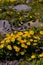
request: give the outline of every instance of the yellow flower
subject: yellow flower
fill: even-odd
[[[18,41],[21,43],[23,43],[23,40],[21,39]]]
[[[28,34],[24,34],[23,37],[26,37],[27,35]]]
[[[4,46],[4,44],[1,44],[0,47],[1,50]]]
[[[10,43],[10,40],[8,39],[6,39],[6,43]]]
[[[43,31],[40,31],[40,34],[43,35]]]
[[[32,43],[28,42],[25,44],[29,45]]]
[[[29,17],[32,18],[32,16]]]
[[[34,35],[34,31],[32,30],[29,31],[31,35]]]
[[[16,34],[16,38],[19,38],[20,37],[19,34]]]
[[[37,40],[34,40],[34,42],[37,42]]]
[[[36,46],[37,44],[38,43],[33,43],[33,46]]]
[[[11,39],[11,42],[15,42],[15,38],[13,36]]]
[[[8,50],[12,50],[12,49],[11,45],[8,45],[7,48]]]
[[[23,33],[22,32],[18,32],[18,35],[23,35]]]
[[[26,35],[29,37],[31,37],[29,33]]]
[[[22,55],[24,55],[26,53],[23,51],[19,53]]]
[[[11,37],[15,36],[13,35],[15,34],[11,33]]]
[[[10,40],[12,38],[10,37],[6,37]]]
[[[18,52],[20,51],[20,48],[16,46],[13,46],[13,47],[17,53]]]
[[[30,37],[30,33],[27,31],[25,31],[23,35],[23,37],[27,37],[26,36]]]
[[[21,39],[20,35],[17,39],[19,42]]]
[[[22,43],[21,46],[23,48],[27,48],[27,45],[26,45]]]
[[[30,39],[30,42],[33,42],[33,39]]]
[[[1,43],[5,43],[4,39],[3,41],[2,39]]]
[[[36,58],[35,55],[32,55],[31,57],[32,59]]]
[[[39,57],[43,57],[43,51],[40,55],[39,53]]]
[[[26,31],[23,33],[27,34],[30,32]]]

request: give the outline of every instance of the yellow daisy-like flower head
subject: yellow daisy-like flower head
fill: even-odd
[[[15,36],[13,35],[15,34],[11,33],[11,37]]]
[[[18,32],[18,35],[23,35],[23,33],[22,32]]]
[[[34,40],[34,42],[37,42],[37,40]]]
[[[28,42],[25,44],[29,45],[32,43]]]
[[[10,43],[10,40],[8,39],[6,39],[6,43]]]
[[[4,39],[3,41],[2,39],[1,44],[5,43]]]
[[[43,35],[43,31],[40,31],[40,34]]]
[[[19,53],[22,55],[24,55],[26,53],[23,51]]]
[[[32,30],[29,31],[31,35],[34,35],[34,31]]]
[[[32,16],[29,17],[32,18]]]
[[[22,43],[21,46],[23,48],[27,48],[27,45],[26,45]]]
[[[32,55],[31,57],[32,59],[36,58],[35,55]]]
[[[36,46],[37,44],[38,43],[33,43],[33,46]]]
[[[33,39],[30,39],[30,42],[33,42]]]
[[[13,42],[15,42],[15,38],[13,36],[11,39],[11,42],[15,43]]]
[[[13,46],[13,47],[17,53],[18,52],[20,51],[20,48],[16,46]]]
[[[39,57],[43,57],[43,51],[40,55],[39,53]]]
[[[8,50],[12,50],[12,49],[11,45],[8,45],[7,48]]]
[[[21,36],[17,37],[17,40],[20,41],[21,41]]]
[[[26,43],[28,41],[25,39],[20,42],[22,43]]]
[[[4,44],[1,44],[0,47],[0,49],[4,48]]]

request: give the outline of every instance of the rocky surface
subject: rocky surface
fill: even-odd
[[[29,6],[25,4],[20,4],[15,6],[14,5],[14,9],[17,11],[23,11],[28,12],[26,11],[31,11],[32,8]]]
[[[40,27],[41,23],[43,26],[43,23],[41,22],[36,22],[38,21],[34,22],[33,21],[33,25],[32,23],[31,26]]]
[[[35,27],[33,26],[37,27],[41,27],[39,26],[43,24],[42,22],[36,22],[28,21],[30,22],[22,23],[21,26],[14,25],[13,27],[13,25],[11,26],[12,30],[22,31],[30,29],[32,26]]]
[[[0,33],[3,35],[9,33],[10,33],[15,30],[17,31],[21,31],[28,30],[33,26],[38,27],[42,24],[43,24],[43,23],[39,22],[34,22],[30,21],[25,23],[21,22],[20,25],[21,26],[9,24],[10,23],[6,20],[0,20]]]
[[[11,31],[10,25],[8,21],[6,20],[0,20],[0,32],[2,35],[5,34],[12,32]]]

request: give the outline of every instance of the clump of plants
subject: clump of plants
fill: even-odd
[[[22,11],[18,12],[12,7],[10,8],[6,6],[7,7],[1,7],[0,12],[0,20],[7,20],[12,21],[13,19],[13,25],[18,24],[22,22],[24,22],[22,23],[28,22],[33,20],[35,22],[36,19],[35,16],[34,12],[29,11],[31,12],[24,12]]]
[[[43,52],[41,50],[39,53],[35,51],[36,49],[43,45],[43,41],[42,41],[40,36],[43,35],[43,30],[39,30],[37,33],[33,30],[31,29],[28,31],[20,32],[14,31],[13,33],[7,34],[6,35],[4,39],[0,42],[0,59],[11,59],[9,60],[14,59],[18,59],[22,58],[26,59],[24,58],[29,57],[29,60],[37,58],[43,57]]]

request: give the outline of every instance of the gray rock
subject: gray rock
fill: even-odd
[[[12,61],[10,61],[6,64],[8,65],[12,65]]]
[[[25,12],[30,11],[31,11],[32,8],[29,6],[25,4],[20,4],[15,6],[14,5],[14,9],[17,11],[27,11]]]
[[[9,33],[11,30],[9,22],[6,20],[0,20],[0,32],[2,35],[5,34]]]
[[[28,25],[28,21],[27,23],[25,23],[19,27],[18,26],[14,27],[16,26],[13,27],[12,25],[12,30],[23,31],[27,29],[27,30],[31,27]]]
[[[43,24],[42,22],[35,22],[31,25],[30,26],[40,27],[41,24]]]
[[[19,62],[16,60],[14,61],[13,61],[12,65],[15,65]]]

